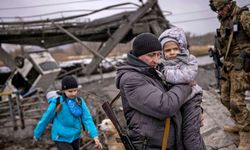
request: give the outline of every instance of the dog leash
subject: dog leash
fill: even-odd
[[[162,149],[160,150],[166,150],[168,141],[170,126],[170,118],[167,118],[165,122],[165,126],[163,139],[162,144]]]

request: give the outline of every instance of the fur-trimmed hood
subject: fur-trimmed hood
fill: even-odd
[[[159,37],[159,41],[161,42],[162,48],[163,49],[165,43],[169,41],[173,41],[177,42],[178,46],[179,45],[181,52],[181,54],[185,54],[189,55],[189,51],[187,47],[187,41],[184,30],[180,28],[176,27],[170,29],[168,29],[163,32]]]

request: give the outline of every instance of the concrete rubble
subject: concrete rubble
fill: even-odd
[[[221,103],[218,98],[218,94],[212,89],[209,91],[204,91],[203,96],[203,101],[202,105],[204,109],[204,113],[205,121],[204,125],[201,129],[201,132],[208,150],[236,150],[239,140],[238,136],[233,134],[227,133],[223,131],[223,126],[226,125],[234,125],[234,121],[230,118],[230,114],[227,110]]]

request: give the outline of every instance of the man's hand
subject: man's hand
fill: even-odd
[[[200,127],[203,127],[204,125],[204,116],[203,111],[200,115]]]
[[[100,142],[98,137],[95,137],[94,140],[95,144],[98,149],[103,149],[103,147],[101,143],[102,142]]]

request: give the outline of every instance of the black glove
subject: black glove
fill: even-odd
[[[247,50],[242,50],[239,56],[241,59],[242,57],[243,63],[243,68],[245,72],[250,72],[250,52]]]
[[[240,55],[238,55],[242,58],[250,58],[250,52],[249,52],[245,50],[241,50]]]
[[[243,50],[241,51],[239,56],[242,58],[246,58],[247,54],[245,50]]]

